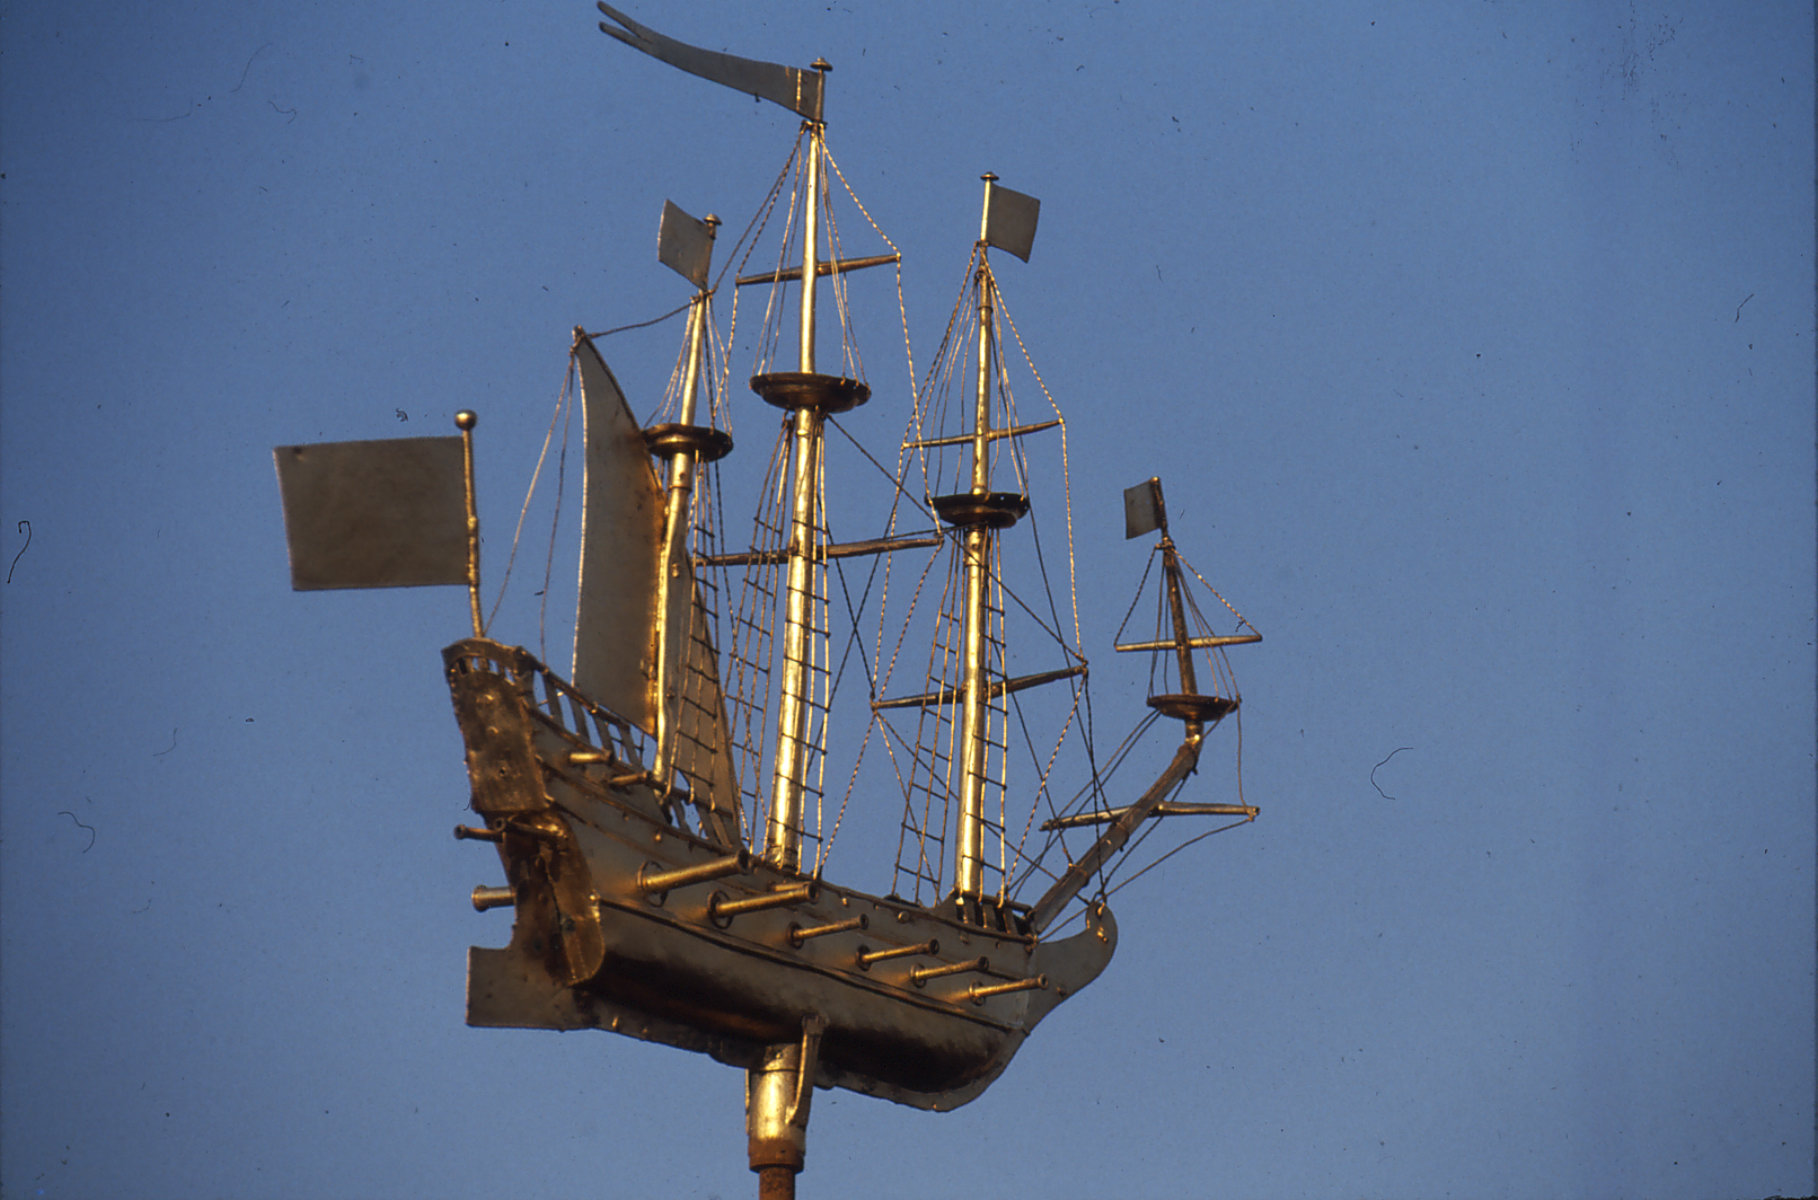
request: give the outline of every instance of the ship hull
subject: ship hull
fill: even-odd
[[[1067,939],[1034,937],[1013,908],[935,909],[839,887],[754,860],[740,847],[715,844],[679,826],[637,765],[624,724],[578,695],[524,652],[475,638],[445,651],[456,712],[465,738],[475,806],[498,844],[517,912],[510,946],[473,949],[469,957],[468,1022],[479,1026],[607,1030],[700,1052],[741,1067],[758,1066],[766,1047],[800,1041],[807,1019],[823,1021],[816,1082],[939,1111],[973,1099],[1004,1070],[1029,1032],[1056,1004],[1098,976],[1116,948],[1115,922],[1103,906],[1088,911],[1085,930]]]

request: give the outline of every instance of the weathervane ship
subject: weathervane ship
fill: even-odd
[[[566,681],[528,651],[491,639],[481,612],[471,412],[457,415],[461,436],[281,447],[275,450],[296,589],[466,584],[475,632],[442,652],[480,823],[455,834],[495,845],[508,883],[474,890],[474,907],[516,909],[509,946],[469,950],[467,1019],[472,1026],[607,1030],[706,1054],[746,1070],[749,1157],[764,1196],[793,1195],[814,1087],[840,1087],[935,1111],[966,1104],[1000,1075],[1036,1023],[1104,970],[1117,944],[1106,879],[1138,834],[1164,816],[1256,817],[1254,806],[1176,800],[1212,728],[1239,708],[1223,647],[1261,638],[1233,609],[1235,632],[1215,634],[1194,600],[1194,573],[1171,539],[1157,479],[1125,492],[1127,535],[1160,534],[1149,564],[1160,562],[1154,635],[1115,648],[1152,654],[1150,709],[1137,728],[1177,721],[1180,742],[1151,782],[1125,789],[1115,777],[1133,742],[1100,766],[1091,754],[1085,659],[1074,608],[1070,501],[1049,508],[1068,520],[1065,582],[1049,583],[1035,523],[1031,442],[1066,435],[1058,410],[1019,424],[1009,383],[1008,324],[987,251],[1030,256],[1039,204],[986,176],[980,235],[936,365],[915,389],[881,534],[840,543],[824,481],[827,429],[871,397],[847,328],[846,276],[901,255],[842,256],[822,113],[827,64],[798,69],[709,52],[661,36],[601,2],[603,32],[672,66],[788,108],[803,120],[794,151],[748,233],[755,249],[772,213],[787,213],[772,269],[735,278],[770,290],[751,390],[782,417],[748,548],[719,552],[720,465],[733,449],[710,270],[716,227],[665,204],[658,259],[695,284],[680,366],[658,423],[638,421],[591,337],[577,328],[570,352],[584,411],[586,464],[573,670]],[[872,650],[852,636],[870,690],[863,746],[882,745],[883,783],[854,782],[826,822],[829,725],[838,726],[830,572],[849,611],[843,563],[869,563],[879,630]],[[880,896],[832,882],[827,860],[847,804],[875,810],[894,791],[902,813],[893,888]],[[1013,755],[1011,745],[1034,722],[1022,695],[1048,685],[1057,737],[1087,759],[1079,789],[1063,796],[1056,749]],[[828,290],[841,318],[840,375],[820,369],[817,315]],[[1054,663],[1013,676],[1011,643],[1027,625]],[[1043,586],[1032,601],[1008,577],[1014,564],[1034,564]],[[793,333],[794,369],[776,369],[785,333]]]

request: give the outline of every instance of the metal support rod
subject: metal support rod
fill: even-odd
[[[467,575],[472,623],[475,637],[484,637],[480,592],[479,526],[475,482],[473,432],[478,416],[470,410],[460,410],[455,417],[455,423],[461,431],[463,448],[463,474],[466,512],[467,556]]]
[[[989,960],[985,956],[976,959],[963,961],[936,967],[912,968],[910,972],[910,980],[917,987],[921,987],[930,979],[971,972],[985,973],[989,971]]]
[[[790,926],[789,939],[793,947],[800,948],[807,941],[815,938],[848,931],[868,929],[869,923],[868,918],[864,913],[848,919],[810,927]]]
[[[767,910],[813,900],[818,896],[819,886],[815,881],[788,886],[777,891],[736,899],[728,899],[716,892],[709,902],[709,916],[716,920],[724,920],[742,914]]]
[[[651,872],[648,865],[639,871],[636,882],[637,890],[646,894],[663,893],[675,888],[749,872],[753,862],[748,850],[741,848],[737,853],[701,864]]]
[[[867,969],[875,963],[900,958],[939,954],[939,942],[935,938],[923,943],[877,950],[870,950],[862,947],[856,957],[858,965],[863,969]]]
[[[473,890],[471,898],[475,910],[482,912],[499,907],[511,907],[515,905],[515,897],[512,887],[501,887],[476,886]]]
[[[1045,989],[1048,984],[1046,975],[1039,975],[1000,984],[973,984],[968,989],[968,997],[977,1002],[981,1002],[989,997],[1023,991]]]

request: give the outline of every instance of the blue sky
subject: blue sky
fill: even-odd
[[[1069,421],[1085,629],[1099,713],[1141,709],[1143,669],[1107,652],[1145,553],[1121,540],[1121,489],[1159,474],[1182,547],[1267,638],[1232,655],[1244,688],[1244,791],[1262,819],[1190,849],[1117,896],[1123,943],[1107,975],[1051,1017],[982,1100],[941,1116],[833,1092],[816,1100],[802,1195],[1763,1196],[1814,1191],[1813,23],[1809,5],[1141,4],[702,4],[629,10],[677,39],[792,65],[829,59],[829,146],[871,215],[905,253],[904,302],[919,364],[933,353],[975,230],[981,171],[1044,202],[1032,262],[998,262],[1009,310]],[[471,911],[467,890],[499,879],[491,852],[450,840],[467,788],[436,651],[467,628],[458,590],[292,594],[269,448],[282,443],[447,433],[456,408],[476,408],[491,581],[562,377],[570,330],[645,321],[687,296],[653,255],[662,200],[742,226],[787,154],[792,118],[639,57],[601,35],[586,3],[7,5],[0,58],[0,817],[0,1185],[18,1196],[745,1195],[740,1076],[708,1060],[605,1035],[468,1030],[461,1019],[465,947],[505,943],[510,917]],[[866,292],[873,402],[848,424],[887,452],[907,415],[894,288]],[[601,343],[638,410],[655,405],[682,337],[675,322]],[[535,601],[517,601],[496,633],[535,646]],[[1198,799],[1224,799],[1228,761],[1209,762]]]

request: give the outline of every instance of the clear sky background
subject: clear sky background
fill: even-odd
[[[830,148],[873,216],[906,253],[905,300],[920,363],[931,357],[976,229],[979,172],[1044,201],[1033,262],[999,261],[1010,310],[1070,421],[1087,635],[1099,714],[1140,710],[1143,668],[1107,652],[1145,553],[1121,540],[1121,488],[1160,474],[1183,547],[1267,638],[1232,655],[1245,691],[1244,787],[1262,819],[1183,853],[1117,896],[1123,943],[1106,976],[1051,1016],[983,1099],[940,1116],[834,1091],[816,1099],[803,1196],[1753,1197],[1814,1191],[1814,554],[1813,21],[1808,4],[928,3],[641,4],[632,15],[681,40],[793,65],[828,58]],[[699,1057],[606,1035],[466,1029],[464,949],[506,942],[509,913],[474,914],[467,890],[501,878],[491,850],[450,839],[468,790],[437,651],[467,629],[459,590],[292,594],[270,448],[282,443],[448,433],[456,408],[478,409],[483,517],[493,581],[577,323],[597,330],[654,317],[687,297],[653,255],[662,200],[742,226],[786,155],[795,120],[611,43],[584,2],[239,3],[9,3],[0,22],[0,546],[3,670],[0,1184],[14,1197],[748,1196],[739,1073]],[[857,290],[886,331],[866,345],[875,398],[847,426],[888,453],[907,413],[889,280]],[[602,343],[640,413],[659,397],[682,332],[676,322]],[[534,610],[523,609],[496,633],[535,646]],[[1208,768],[1192,799],[1228,798],[1229,776]]]

